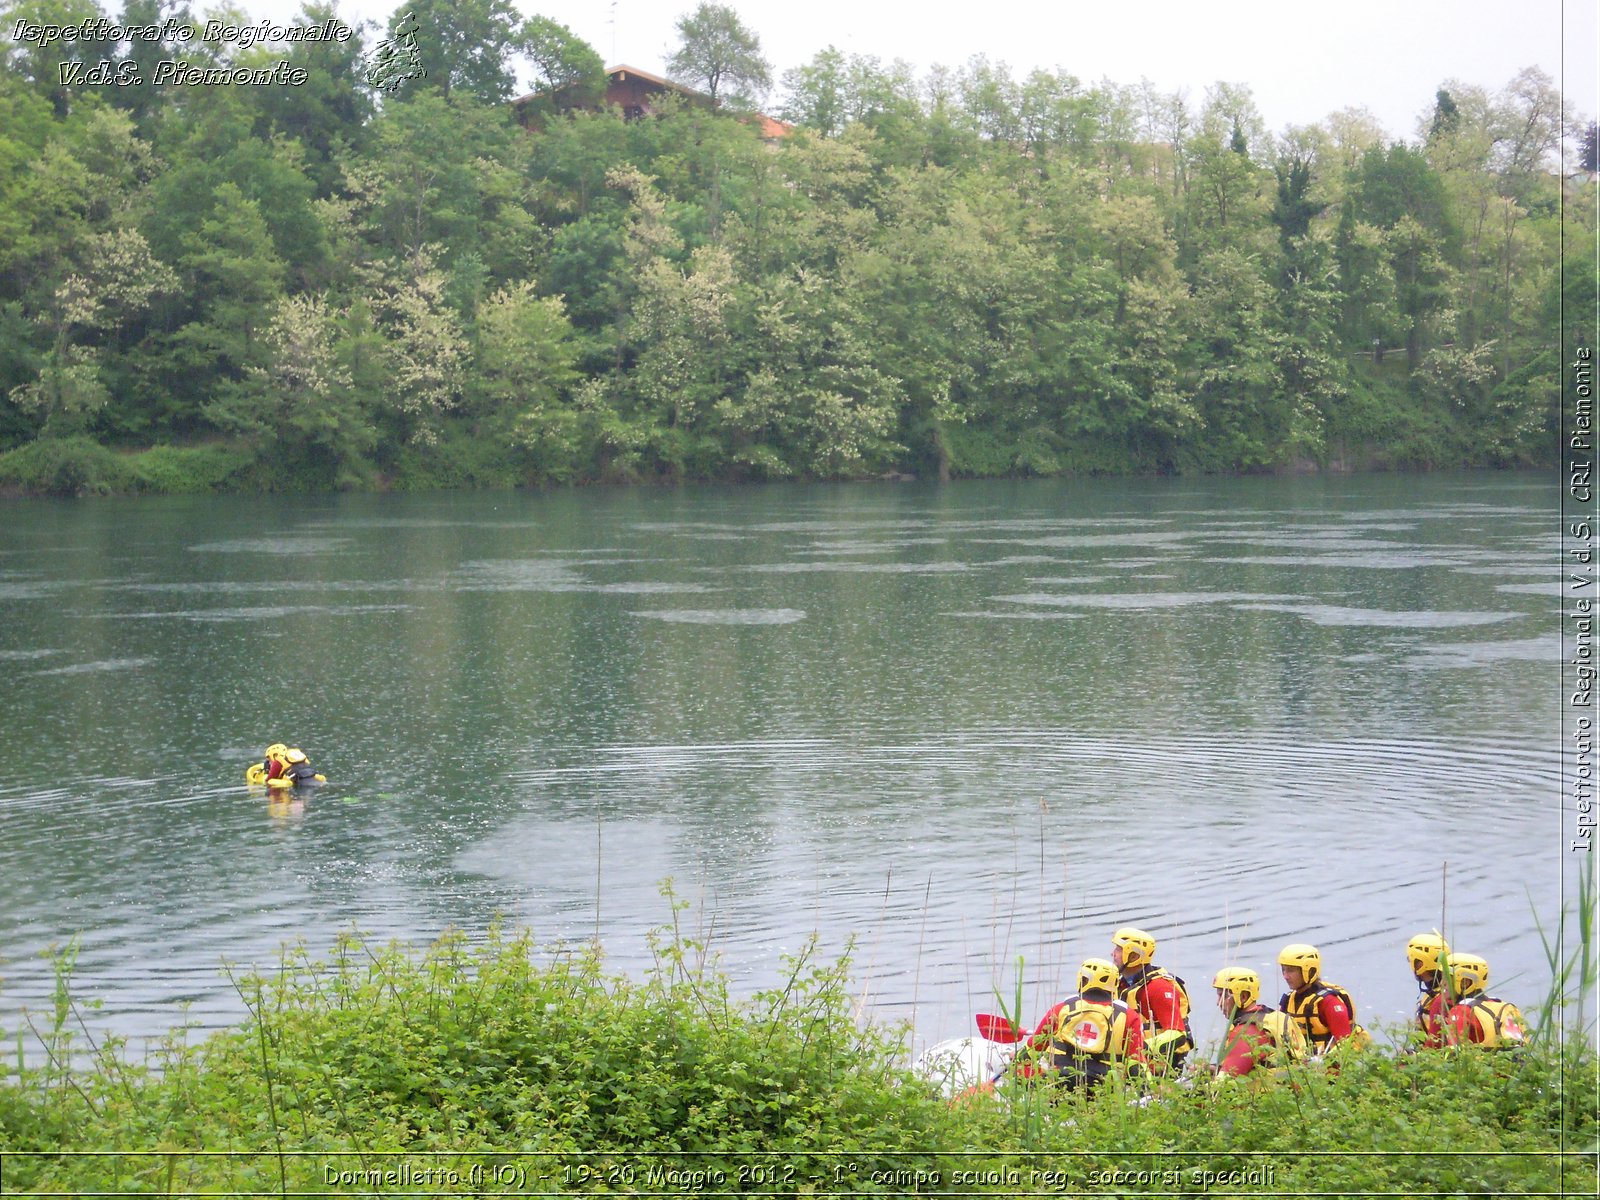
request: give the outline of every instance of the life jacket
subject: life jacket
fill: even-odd
[[[1473,1044],[1492,1049],[1503,1049],[1521,1046],[1526,1038],[1526,1023],[1518,1008],[1512,1003],[1480,993],[1459,1002],[1459,1006],[1467,1008],[1483,1035],[1482,1041]]]
[[[1133,1009],[1144,1013],[1139,1003],[1143,990],[1152,980],[1163,979],[1171,981],[1177,988],[1182,1026],[1177,1029],[1167,1029],[1157,1026],[1152,1015],[1147,1026],[1146,1047],[1150,1054],[1152,1069],[1159,1063],[1172,1070],[1181,1068],[1187,1055],[1195,1046],[1189,1017],[1191,1005],[1185,981],[1164,969],[1147,964],[1131,979],[1125,976],[1119,980],[1119,997]]]
[[[316,779],[316,773],[314,768],[308,760],[301,760],[300,762],[289,764],[283,773],[297,784]]]
[[[1121,999],[1091,1000],[1079,994],[1067,998],[1058,1014],[1049,1049],[1049,1061],[1063,1082],[1074,1087],[1092,1087],[1108,1074],[1112,1066],[1126,1055],[1129,1005]]]
[[[1258,1003],[1240,1013],[1232,1024],[1236,1026],[1243,1025],[1261,1028],[1267,1033],[1272,1043],[1275,1055],[1290,1063],[1302,1062],[1307,1054],[1307,1044],[1299,1023],[1285,1012],[1272,1009]]]
[[[1319,1002],[1326,996],[1335,996],[1343,1002],[1351,1018],[1351,1038],[1365,1044],[1370,1042],[1370,1036],[1356,1024],[1354,1003],[1347,991],[1337,985],[1320,982],[1308,988],[1286,994],[1280,999],[1279,1008],[1298,1024],[1313,1053],[1323,1053],[1332,1042],[1332,1033],[1322,1021]]]
[[[1442,986],[1423,987],[1418,999],[1414,1016],[1414,1025],[1424,1036],[1423,1046],[1436,1047],[1442,1044],[1442,1037],[1446,1009]]]

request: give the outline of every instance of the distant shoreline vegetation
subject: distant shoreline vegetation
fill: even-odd
[[[114,24],[91,1],[72,11],[74,30],[152,29],[157,37],[47,39],[44,7],[13,0],[0,17],[0,308],[0,494],[524,487],[584,483],[1224,473],[1542,465],[1557,461],[1563,312],[1594,312],[1594,127],[1581,137],[1584,172],[1556,170],[1560,140],[1581,125],[1546,75],[1529,68],[1498,89],[1444,80],[1413,141],[1394,141],[1359,107],[1272,135],[1244,86],[1216,84],[1197,105],[1145,85],[1085,84],[1062,71],[1018,77],[983,57],[926,73],[828,49],[784,78],[764,117],[731,84],[761,95],[765,69],[753,40],[739,72],[691,53],[710,27],[682,21],[684,77],[640,106],[606,101],[622,76],[562,27],[537,16],[518,27],[488,0],[408,3],[426,76],[375,89],[360,36],[269,43],[258,21],[213,39],[181,40],[153,3],[132,3]],[[231,78],[304,77],[301,86],[179,87],[156,70],[177,61]],[[542,89],[512,105],[516,55],[536,63]],[[334,10],[308,3],[292,29],[333,29]]]

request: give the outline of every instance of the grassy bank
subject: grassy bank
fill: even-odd
[[[380,465],[336,463],[286,451],[276,443],[215,440],[198,444],[111,448],[85,436],[38,439],[0,453],[0,496],[63,497],[97,496],[479,490],[578,485],[752,482],[762,478],[737,469],[699,471],[594,469],[553,472],[535,469],[502,447],[449,430],[437,445],[407,448]],[[1541,464],[1537,456],[1508,456],[1474,446],[1417,406],[1378,413],[1351,403],[1351,428],[1332,435],[1322,453],[1286,459],[1268,468],[1194,458],[1175,460],[1135,455],[1085,439],[1068,449],[1043,450],[965,427],[949,431],[944,476],[956,479],[1056,477],[1068,478],[1326,472],[1517,468]],[[938,467],[896,462],[825,474],[787,473],[776,478],[868,481],[941,477]]]
[[[1333,1075],[1305,1068],[1287,1086],[1167,1087],[1143,1105],[1111,1090],[1086,1104],[1035,1089],[952,1104],[906,1072],[900,1035],[856,1021],[847,965],[796,960],[783,987],[738,1001],[695,943],[663,935],[655,969],[643,982],[611,978],[593,953],[551,953],[494,929],[474,943],[455,933],[420,952],[345,938],[324,961],[291,951],[273,974],[233,980],[252,1015],[242,1026],[194,1042],[177,1033],[137,1062],[118,1044],[87,1041],[64,967],[43,1061],[21,1062],[21,1040],[0,1084],[0,1145],[5,1193],[440,1194],[589,1191],[719,1194],[997,1192],[1319,1194],[1594,1194],[1596,1057],[1585,1041],[1541,1041],[1520,1058],[1488,1053],[1364,1054]]]
[[[84,437],[38,440],[0,455],[0,494],[68,496],[127,494],[194,494],[261,489],[266,469],[256,467],[256,455],[247,447],[219,443],[184,447],[158,446],[139,451],[119,452]]]

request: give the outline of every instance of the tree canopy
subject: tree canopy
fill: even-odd
[[[711,98],[748,106],[763,97],[771,85],[771,66],[760,54],[760,38],[745,26],[733,8],[726,5],[704,3],[675,23],[681,45],[667,59],[668,72],[676,80],[701,87]]]
[[[580,480],[713,479],[1287,470],[1306,466],[1542,463],[1556,452],[1560,312],[1593,312],[1594,205],[1565,202],[1554,156],[1564,132],[1585,127],[1538,70],[1493,87],[1445,79],[1410,140],[1392,139],[1359,107],[1274,135],[1243,86],[1218,84],[1200,100],[1053,71],[1020,77],[983,55],[925,72],[829,48],[787,75],[777,108],[799,128],[773,141],[738,106],[663,106],[648,120],[580,101],[519,126],[507,99],[524,56],[547,89],[595,99],[600,57],[566,28],[495,0],[449,5],[412,4],[426,76],[380,92],[364,78],[369,41],[189,48],[242,67],[283,58],[307,70],[302,88],[68,85],[32,44],[4,44],[0,89],[0,487],[112,487],[85,447],[192,448],[208,486],[419,486]],[[706,4],[683,20],[678,74],[725,100],[759,95],[771,73],[732,11]],[[0,19],[94,19],[95,0],[11,0]],[[76,46],[138,73],[148,48]],[[300,22],[337,12],[316,2]],[[128,14],[169,10],[129,0]]]

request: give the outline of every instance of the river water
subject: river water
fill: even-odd
[[[321,954],[349,927],[422,944],[451,925],[477,935],[499,914],[551,947],[599,937],[614,970],[637,975],[650,962],[646,933],[669,920],[668,877],[742,993],[773,984],[813,933],[830,956],[850,945],[863,1013],[915,1026],[914,1047],[973,1032],[971,1017],[1019,989],[1034,1020],[1121,923],[1140,924],[1161,939],[1157,958],[1191,983],[1201,1041],[1221,1035],[1208,980],[1224,963],[1257,967],[1276,997],[1278,947],[1310,940],[1373,1027],[1404,1020],[1415,996],[1402,948],[1409,934],[1442,925],[1454,944],[1490,959],[1494,992],[1536,1009],[1549,979],[1536,924],[1552,931],[1562,905],[1559,493],[1545,474],[1452,475],[598,490],[553,493],[8,502],[0,507],[0,729],[0,1030],[46,1020],[53,977],[45,950],[78,938],[77,994],[104,1002],[88,1021],[141,1042],[185,1021],[216,1028],[243,1015],[221,965],[270,967],[295,938]],[[241,783],[246,764],[275,740],[303,746],[331,781],[303,802],[273,803]]]

